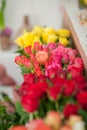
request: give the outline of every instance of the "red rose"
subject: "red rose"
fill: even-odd
[[[18,90],[19,95],[21,96],[27,93],[27,91],[26,90],[29,85],[29,84],[25,82],[24,81]]]
[[[29,55],[32,53],[31,50],[31,46],[26,47],[24,48],[24,52]]]
[[[41,76],[42,74],[42,73],[39,63],[38,63],[34,60],[33,64],[34,66],[34,70],[37,76]]]
[[[34,42],[34,51],[38,51],[39,50],[40,42]]]
[[[87,91],[84,91],[78,94],[77,95],[77,100],[78,102],[82,107],[83,108],[87,110]]]
[[[29,97],[31,96],[27,94],[28,95],[23,96],[21,100],[21,103],[24,109],[28,112],[35,112],[38,108],[39,104],[39,100]]]
[[[54,86],[50,88],[48,93],[50,98],[53,100],[57,100],[57,99],[60,94],[60,90],[62,90],[58,87]]]
[[[48,84],[45,82],[40,82],[33,84],[29,85],[24,89],[24,93],[31,94],[32,96],[33,97],[38,98],[38,99],[43,96],[46,92],[48,88]]]
[[[29,84],[30,84],[34,83],[35,77],[35,75],[31,73],[30,74],[26,74],[22,75],[24,76],[24,81]]]
[[[46,78],[48,78],[44,75],[42,75],[38,77],[38,82],[46,82]]]
[[[75,88],[76,90],[75,84],[73,80],[66,80],[66,83],[65,81],[63,92],[64,96],[72,96],[75,92]]]
[[[52,83],[56,86],[60,88],[62,88],[62,87],[66,81],[66,79],[64,78],[58,77],[56,77],[52,79]]]
[[[15,59],[15,63],[19,65],[23,64],[22,61],[22,60],[21,56],[16,56]]]
[[[68,65],[68,68],[67,69],[70,74],[71,74],[72,78],[74,78],[78,76],[81,76],[83,71],[82,70],[82,69],[75,67],[77,66],[72,65]]]
[[[79,92],[85,90],[86,90],[87,86],[87,81],[86,83],[85,76],[84,78],[81,74],[81,76],[76,77],[73,79],[75,82],[76,87],[76,91]]]
[[[74,104],[67,104],[64,109],[63,112],[65,117],[69,117],[71,115],[76,115],[78,112],[78,106]]]

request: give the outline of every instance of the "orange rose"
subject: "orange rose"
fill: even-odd
[[[48,53],[44,51],[38,51],[36,54],[36,59],[38,63],[43,64],[47,61],[48,57]]]

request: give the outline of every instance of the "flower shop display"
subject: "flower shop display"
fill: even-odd
[[[19,115],[21,115],[23,119],[22,120],[26,125],[27,129],[32,130],[42,130],[42,125],[44,129],[51,130],[75,130],[78,128],[82,127],[81,129],[83,130],[85,125],[84,126],[84,121],[86,124],[87,118],[87,83],[84,74],[84,67],[83,62],[76,49],[72,48],[71,44],[70,43],[70,34],[69,30],[64,29],[56,30],[53,28],[43,27],[37,26],[30,32],[24,32],[24,34],[17,39],[16,42],[20,47],[21,48],[18,52],[20,53],[20,55],[15,57],[15,62],[20,66],[22,75],[23,75],[24,79],[24,81],[17,91],[20,97],[20,101],[16,103],[16,109],[21,108],[21,111],[19,111]],[[22,112],[23,112],[27,113],[28,117],[23,117]],[[38,128],[35,128],[35,126],[39,126]],[[64,126],[62,128],[62,125],[66,125]],[[41,128],[40,129],[40,124],[41,124]]]
[[[20,87],[18,85],[15,89],[19,97],[19,100],[15,99],[17,100],[15,104],[15,113],[17,121],[13,123],[12,121],[11,126],[12,127],[7,127],[11,130],[78,130],[85,130],[85,129],[87,122],[87,84],[86,79],[84,75],[84,66],[83,61],[78,53],[76,49],[74,49],[72,43],[71,45],[70,36],[70,31],[65,29],[61,29],[57,30],[53,28],[43,27],[37,26],[30,32],[26,32],[16,40],[16,43],[20,46],[18,51],[16,51],[20,53],[15,58],[15,62],[19,65],[21,70],[21,74],[23,75],[24,80]]]

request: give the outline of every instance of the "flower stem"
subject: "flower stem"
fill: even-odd
[[[55,105],[57,111],[58,109],[58,102],[56,100]]]
[[[33,119],[33,113],[30,113],[29,116],[29,121],[32,121]]]
[[[38,118],[38,113],[37,110],[34,114],[35,118],[38,119],[39,117]]]

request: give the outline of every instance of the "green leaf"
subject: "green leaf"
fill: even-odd
[[[20,86],[16,86],[16,88],[14,89],[19,90]]]
[[[87,111],[85,111],[81,109],[80,109],[78,113],[80,114],[78,115],[81,115],[86,123],[87,125]]]
[[[14,53],[19,53],[21,55],[25,54],[24,53],[24,49],[19,47],[17,51]]]
[[[20,103],[21,102],[16,102],[15,106],[16,108],[16,112],[21,116],[23,113],[23,109]]]
[[[8,102],[13,104],[11,100],[7,94],[5,93],[1,93],[2,96],[4,100]]]
[[[2,11],[0,11],[0,29],[4,29],[5,26],[4,15]]]
[[[33,70],[31,69],[30,69],[24,66],[21,66],[21,73],[24,74],[29,73]]]
[[[29,120],[29,116],[28,113],[24,111],[20,102],[16,102],[15,107],[16,105],[16,111],[17,113],[20,117],[20,123],[23,124],[21,123],[25,123]]]

